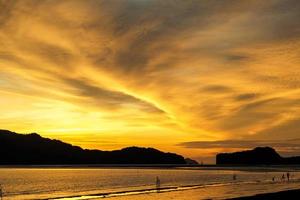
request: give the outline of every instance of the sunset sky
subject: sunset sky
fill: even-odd
[[[37,132],[43,136],[58,139],[87,148],[108,150],[131,146],[155,147],[164,151],[170,151],[205,162],[212,162],[216,152],[225,151],[233,151],[267,145],[275,147],[284,155],[293,155],[300,154],[300,0],[294,0],[159,0],[72,0],[68,1],[54,0],[48,1],[32,0],[0,0],[0,128],[22,133]]]

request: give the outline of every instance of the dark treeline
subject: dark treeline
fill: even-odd
[[[29,134],[19,134],[5,130],[0,130],[0,165],[50,165],[55,164],[55,165],[78,164],[186,164],[185,160],[182,156],[172,153],[165,153],[153,148],[148,148],[130,147],[119,150],[110,151],[92,150],[88,150],[59,141],[41,137],[41,136],[35,133]]]
[[[231,153],[223,153],[217,154],[216,159],[216,164],[237,165],[283,165],[296,164],[300,164],[300,156],[290,157],[286,157],[286,158],[279,155],[273,148],[269,147],[256,147],[255,149],[251,150],[244,151]]]

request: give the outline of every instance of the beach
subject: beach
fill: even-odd
[[[202,200],[215,199],[219,200],[224,199],[240,200],[257,199],[292,199],[300,194],[300,187],[299,183],[276,183],[275,187],[272,187],[268,184],[250,184],[244,189],[246,190],[241,190],[241,185],[238,184],[234,185],[228,185],[212,187],[208,187],[195,189],[178,191],[153,193],[138,195],[134,195],[115,197],[111,199],[118,200],[142,200],[169,199],[178,200],[176,199],[185,200]]]
[[[286,172],[287,168],[268,169],[264,168],[248,167],[243,169],[231,168],[183,168],[174,169],[162,168],[132,168],[128,169],[120,168],[75,168],[70,167],[66,168],[0,168],[0,178],[3,189],[5,200],[33,200],[37,199],[68,200],[110,199],[121,200],[140,200],[173,199],[188,200],[211,199],[228,199],[267,193],[271,193],[289,190],[300,189],[300,173],[297,168],[289,171],[292,175],[290,181],[285,180],[281,180],[281,176]],[[159,177],[160,184],[156,185],[156,178]]]

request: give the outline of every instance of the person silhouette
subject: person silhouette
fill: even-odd
[[[236,180],[237,179],[237,175],[235,174],[233,174],[233,180]]]
[[[156,180],[156,187],[158,193],[160,189],[160,185],[161,183],[159,177],[157,175]]]
[[[291,173],[287,172],[286,177],[287,177],[287,181],[291,180],[290,179],[290,174]]]

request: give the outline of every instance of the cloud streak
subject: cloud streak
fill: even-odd
[[[282,147],[295,148],[299,148],[300,139],[294,139],[292,140],[283,141],[279,140],[231,140],[211,141],[198,141],[186,142],[178,144],[178,145],[183,146],[187,148],[197,148],[201,149],[218,148],[244,148],[242,149],[249,148],[254,148],[258,146],[271,146],[279,148]]]

